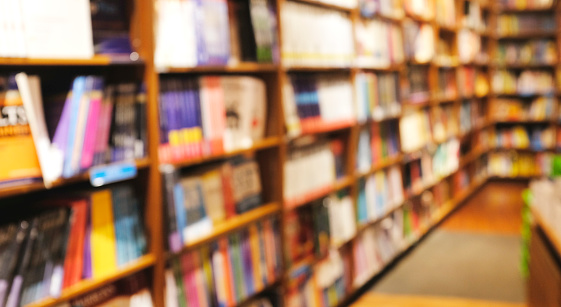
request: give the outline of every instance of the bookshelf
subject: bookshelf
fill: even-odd
[[[535,174],[517,173],[510,176],[486,174],[494,153],[508,151],[489,144],[490,135],[501,125],[550,125],[558,130],[558,118],[513,121],[491,118],[490,104],[503,97],[527,100],[542,95],[523,93],[497,93],[492,90],[493,73],[498,70],[557,69],[558,62],[522,64],[516,63],[493,64],[499,44],[534,39],[558,39],[558,31],[548,30],[519,33],[495,33],[498,14],[550,14],[552,9],[534,9],[530,12],[496,7],[494,2],[479,0],[446,0],[425,1],[439,6],[422,5],[420,9],[410,3],[416,0],[388,1],[373,12],[360,5],[370,2],[294,0],[269,1],[269,13],[277,19],[272,35],[277,43],[270,48],[281,54],[269,61],[221,61],[197,65],[174,64],[158,57],[159,31],[152,29],[160,22],[156,5],[167,0],[132,1],[135,7],[129,27],[136,54],[132,58],[96,55],[88,59],[50,59],[0,58],[1,71],[26,70],[48,74],[116,72],[131,76],[146,83],[147,157],[135,160],[139,175],[133,180],[145,203],[143,219],[149,241],[147,255],[105,277],[83,281],[63,292],[59,298],[39,301],[30,306],[55,306],[140,271],[148,271],[151,278],[150,290],[155,307],[165,307],[167,280],[174,263],[197,254],[231,238],[252,238],[248,229],[278,219],[279,247],[276,251],[278,271],[264,284],[238,297],[231,305],[240,306],[270,292],[277,292],[285,305],[300,306],[295,289],[303,267],[309,268],[308,277],[315,279],[317,273],[332,266],[341,272],[337,277],[311,291],[330,290],[338,293],[329,306],[345,306],[376,276],[395,261],[486,182],[488,177],[525,178]],[[163,95],[171,91],[169,80],[201,82],[216,77],[250,77],[262,81],[266,94],[265,126],[263,136],[247,145],[175,159],[166,160],[162,148],[168,145],[187,151],[182,144],[171,144],[163,123],[169,124],[174,111]],[[182,243],[177,250],[172,251],[168,243],[171,221],[163,168],[171,168],[183,178],[242,156],[249,158],[260,168],[261,202],[256,208],[225,218],[202,236]],[[318,208],[325,199],[332,208],[325,223],[329,227],[329,215],[350,218],[351,224],[340,226],[346,237],[336,238],[328,236],[327,243],[315,244],[315,233],[326,230],[313,228],[305,247],[312,251],[296,259],[288,255],[294,246],[289,233],[295,219]],[[306,14],[305,18],[337,21],[341,29],[331,29],[341,48],[327,38],[321,43],[331,47],[312,56],[295,44],[318,37],[305,27],[292,29],[294,12]],[[295,195],[287,193],[307,182],[288,177],[287,168],[304,155],[320,153],[330,156],[326,164],[296,163],[296,170],[331,179]],[[0,190],[0,200],[46,192],[43,183],[32,183]],[[53,182],[54,191],[64,193],[76,185],[87,185],[88,173]],[[309,109],[289,115],[291,103],[295,110],[309,103],[309,88],[314,88],[320,111],[311,115]],[[339,88],[337,106],[320,92]],[[424,133],[419,146],[403,146],[413,134]],[[364,262],[364,255],[380,258],[375,264]],[[304,38],[295,42],[286,32],[296,36],[301,31]],[[426,41],[414,41],[416,32],[421,32]],[[364,251],[369,247],[384,248],[384,252]],[[238,0],[227,0],[218,5],[231,5]],[[371,200],[379,194],[384,196],[386,201]],[[428,171],[432,174],[424,178],[418,174]],[[378,91],[364,99],[361,94]],[[519,150],[524,154],[535,154],[530,150]],[[236,283],[242,284],[246,278],[242,276]],[[362,269],[369,274],[358,276]],[[364,158],[364,143],[368,150]]]

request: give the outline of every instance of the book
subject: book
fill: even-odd
[[[492,76],[492,88],[495,94],[519,94],[523,96],[540,95],[548,94],[554,91],[554,85],[553,76],[550,72],[543,70],[524,70],[518,74],[516,72],[508,70],[496,70]]]
[[[432,25],[428,23],[420,23],[411,19],[407,18],[403,21],[404,53],[407,60],[422,64],[427,63],[432,60],[435,54],[435,34]]]
[[[530,40],[519,42],[506,41],[500,42],[497,47],[496,61],[500,64],[519,65],[548,64],[554,64],[558,61],[557,48],[553,40],[547,39],[536,39],[534,40]]]
[[[114,56],[120,55],[130,58],[130,54],[133,52],[131,42],[129,37],[130,23],[132,10],[129,4],[123,2],[112,0],[95,0],[90,2],[92,33],[95,54],[106,54]]]
[[[490,106],[490,114],[493,114],[493,119],[500,121],[532,121],[549,120],[555,109],[555,101],[554,97],[544,96],[534,98],[530,101],[525,101],[521,99],[511,98],[500,98],[493,100]]]
[[[4,163],[0,169],[0,186],[8,186],[32,182],[40,180],[42,173],[29,123],[20,93],[14,76],[0,76],[0,115],[0,130],[1,134],[0,141],[0,146],[4,149],[0,151],[0,157],[5,161],[11,161],[11,163]]]
[[[547,32],[556,30],[556,22],[553,14],[545,14],[531,13],[529,14],[500,14],[497,16],[496,27],[496,31],[499,36],[512,36],[521,35],[537,31]]]
[[[372,17],[378,15],[398,19],[402,18],[404,15],[403,5],[401,0],[383,0],[379,1],[375,0],[359,0],[360,12],[363,17]]]
[[[401,113],[401,95],[399,78],[397,74],[393,73],[377,73],[379,74],[361,72],[356,75],[355,80],[355,111],[356,117],[359,122],[363,122],[369,118],[379,121],[387,118],[398,117]]]

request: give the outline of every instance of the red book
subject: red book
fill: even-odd
[[[222,183],[223,195],[226,217],[228,219],[236,215],[236,209],[233,189],[232,184],[232,166],[228,163],[223,163],[221,170]]]
[[[88,210],[88,205],[87,201],[83,199],[71,203],[72,210],[71,225],[70,233],[68,239],[68,244],[64,264],[63,289],[73,285],[80,281],[82,278],[82,274],[84,254],[84,240],[85,236]]]

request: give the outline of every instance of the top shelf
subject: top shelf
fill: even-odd
[[[114,57],[103,55],[95,55],[94,57],[87,59],[63,59],[65,58],[58,59],[54,58],[50,59],[20,58],[6,58],[0,57],[0,66],[100,66],[123,65],[143,65],[144,61],[140,59],[134,61],[127,57]]]
[[[351,8],[321,1],[311,0],[289,0],[292,1],[314,5],[330,9],[332,9],[340,11],[347,13],[349,13],[353,12],[356,8]]]

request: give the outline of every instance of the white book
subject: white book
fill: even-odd
[[[49,188],[54,180],[58,178],[55,174],[59,173],[52,167],[58,164],[53,163],[51,152],[51,144],[47,129],[43,108],[40,80],[38,76],[29,76],[24,73],[20,73],[15,76],[18,88],[21,94],[24,107],[29,123],[31,130],[40,165],[45,186]]]
[[[22,5],[23,24],[25,25],[25,44],[27,48],[27,56],[31,58],[90,58],[94,55],[91,20],[90,5],[89,0],[20,0]]]
[[[177,284],[176,285],[174,274],[172,270],[169,269],[165,271],[165,307],[178,307]]]

